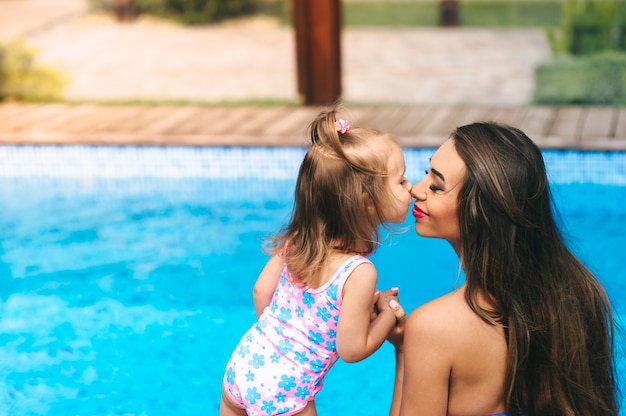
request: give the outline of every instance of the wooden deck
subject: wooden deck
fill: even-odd
[[[64,144],[131,145],[224,146],[301,146],[306,144],[306,128],[321,108],[316,107],[246,106],[203,107],[199,106],[135,106],[5,103],[0,105],[0,144]],[[479,120],[495,120],[522,128],[541,148],[584,149],[626,151],[626,108],[600,107],[523,107],[519,108],[414,106],[356,107],[345,106],[342,114],[351,124],[378,128],[396,136],[404,147],[434,147],[439,145],[456,126]]]

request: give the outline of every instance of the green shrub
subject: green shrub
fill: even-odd
[[[149,14],[178,20],[186,24],[200,24],[216,22],[229,18],[235,17],[252,13],[260,7],[259,4],[265,2],[261,0],[132,0],[132,9],[135,14]],[[115,0],[90,0],[90,6],[92,10],[99,10],[108,12],[112,12],[115,7]]]
[[[524,1],[498,0],[465,1],[458,1],[458,26],[489,27],[544,27],[548,25],[556,25],[560,22],[561,10],[561,0]],[[356,0],[342,2],[343,18],[344,26],[351,27],[433,27],[440,25],[441,0],[418,1],[396,0]]]
[[[562,20],[559,28],[548,28],[547,33],[552,49],[556,53],[568,53],[576,55],[581,55],[615,49],[619,49],[620,35],[618,28],[618,8],[615,0],[565,0],[562,5]]]
[[[550,62],[537,67],[535,73],[535,90],[533,100],[535,104],[544,105],[626,105],[626,53],[614,51],[608,51],[585,56],[560,55]]]
[[[481,1],[459,1],[459,22],[461,26],[486,27],[544,27],[548,25],[555,25],[559,23],[562,13],[560,0],[524,1],[499,1],[495,0],[489,1],[483,0]]]
[[[404,1],[398,2],[369,2],[342,2],[342,14],[344,26],[355,27],[425,27],[438,25],[439,14],[438,4],[434,2],[408,2]]]
[[[164,7],[166,14],[171,14],[178,17],[184,22],[188,24],[199,24],[214,21],[219,21],[226,18],[239,16],[251,12],[254,1],[252,0],[164,0]]]
[[[56,69],[36,64],[36,51],[16,41],[0,45],[0,101],[8,99],[30,101],[49,101],[61,99],[68,80]]]

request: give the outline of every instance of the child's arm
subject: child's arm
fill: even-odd
[[[270,302],[274,292],[279,282],[284,263],[283,257],[278,255],[273,255],[268,261],[258,277],[253,289],[253,301],[256,314],[258,318],[265,308]]]
[[[342,359],[347,362],[355,362],[365,359],[377,350],[385,340],[387,335],[396,323],[396,318],[393,310],[389,307],[388,302],[378,302],[382,306],[375,318],[371,321],[374,294],[377,280],[377,272],[372,264],[366,263],[356,267],[344,285],[343,298],[339,319],[337,333],[337,352]]]

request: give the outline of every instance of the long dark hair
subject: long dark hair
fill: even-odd
[[[600,283],[566,246],[554,218],[552,200],[541,150],[519,129],[496,123],[481,122],[459,127],[452,133],[455,148],[467,167],[466,177],[459,195],[458,217],[461,231],[461,260],[466,273],[467,283],[466,299],[470,307],[484,320],[504,327],[508,345],[508,363],[505,396],[508,415],[515,415],[522,411],[531,416],[541,415],[552,416],[617,415],[613,352],[613,320],[609,300]],[[493,307],[481,307],[476,300],[479,293],[487,297]]]

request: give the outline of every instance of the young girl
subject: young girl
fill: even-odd
[[[254,306],[259,319],[240,340],[226,367],[220,411],[220,416],[241,415],[317,415],[313,399],[322,387],[324,376],[339,357],[348,363],[363,360],[377,350],[397,322],[387,293],[377,303],[380,312],[372,320],[373,304],[377,279],[376,269],[366,256],[374,252],[378,243],[378,227],[383,224],[404,222],[411,200],[409,181],[404,177],[405,163],[401,148],[393,137],[373,129],[351,128],[345,120],[337,119],[335,110],[321,113],[310,126],[311,144],[300,167],[295,190],[295,204],[290,223],[272,241],[272,256],[259,276],[253,290]]]

